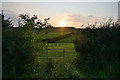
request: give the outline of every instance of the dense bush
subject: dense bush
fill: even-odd
[[[44,43],[41,43],[40,39],[41,40],[39,32],[41,30],[39,29],[35,34],[34,27],[30,27],[28,26],[34,23],[28,22],[29,23],[25,22],[27,23],[21,26],[23,27],[14,28],[12,25],[12,21],[11,23],[10,18],[5,20],[3,14],[2,19],[3,22],[2,27],[3,27],[2,30],[2,36],[3,34],[2,39],[2,64],[3,78],[7,78],[12,77],[10,78],[18,77],[16,78],[22,77],[28,72],[27,69],[27,67],[31,67],[26,65],[33,63],[32,62],[34,61],[35,55],[39,53],[44,46]]]
[[[19,30],[10,29],[6,28],[7,29],[3,29],[3,39],[2,37],[3,41],[2,39],[3,42],[2,47],[3,47],[2,49],[3,55],[2,59],[3,63],[3,76],[5,75],[6,77],[7,73],[10,77],[16,76],[14,75],[9,74],[12,73],[16,73],[21,74],[25,73],[25,70],[22,69],[24,69],[24,65],[30,63],[33,59],[34,56],[33,55],[32,40],[31,42],[32,38],[31,36],[32,34],[33,33],[28,33],[29,30],[26,31],[22,30],[19,29]],[[15,71],[15,72],[12,71],[16,70]]]
[[[114,25],[111,27],[107,25],[104,25],[108,27],[101,26],[103,27],[99,29],[96,28],[92,29],[88,29],[82,30],[82,32],[81,33],[77,33],[76,40],[74,41],[75,47],[76,50],[79,54],[76,59],[75,61],[75,65],[80,71],[83,74],[87,77],[119,77],[120,75],[120,69],[119,71],[120,64],[119,59],[120,54],[119,52],[120,46],[119,48],[120,43],[119,40],[120,42],[119,36],[118,38],[120,31],[118,24],[117,27]]]

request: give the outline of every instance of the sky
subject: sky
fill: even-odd
[[[36,15],[37,15],[39,19],[44,20],[46,18],[50,17],[50,19],[49,23],[54,26],[66,26],[79,27],[83,24],[88,22],[92,23],[93,22],[105,22],[107,19],[112,17],[115,21],[117,19],[118,15],[118,4],[117,2],[113,2],[112,1],[110,2],[2,2],[2,8],[6,17],[10,17],[12,20],[14,25],[17,26],[18,18],[20,17],[18,17],[21,13],[25,13],[31,16],[35,14]]]
[[[120,0],[0,0],[3,2],[118,2]]]

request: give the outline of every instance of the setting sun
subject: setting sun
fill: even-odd
[[[64,27],[67,26],[67,22],[69,21],[60,21],[60,25],[59,23],[60,27]]]

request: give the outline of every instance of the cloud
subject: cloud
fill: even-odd
[[[95,22],[99,22],[97,23],[101,22],[105,22],[108,18],[97,16],[90,15],[76,14],[68,14],[70,15],[65,15],[68,17],[64,20],[67,21],[69,21],[69,23],[72,27],[73,26],[79,27],[83,25],[83,24],[92,23],[94,24]]]
[[[70,14],[72,15],[67,15],[68,17],[68,19],[66,19],[67,21],[78,22],[89,22],[94,19],[94,16],[90,15],[86,16],[87,15],[77,14]]]
[[[14,26],[18,26],[19,15],[21,14],[21,13],[14,10],[3,9],[3,12],[5,16],[5,20],[6,19],[10,17],[10,19],[11,19]],[[25,12],[25,14],[31,15],[29,13]],[[23,13],[24,13],[24,12],[23,11]]]
[[[66,13],[70,13],[70,11],[65,9],[61,10]]]
[[[70,15],[66,15],[68,16],[68,20],[67,18],[66,21],[79,22],[83,21],[83,17],[85,17],[80,14],[72,14]]]
[[[89,18],[93,18],[95,16],[92,15],[88,15]]]

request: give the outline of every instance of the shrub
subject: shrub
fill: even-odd
[[[79,69],[81,73],[85,75],[87,77],[118,77],[120,76],[120,72],[118,67],[120,67],[119,62],[119,48],[120,50],[119,44],[120,44],[119,40],[120,40],[118,36],[119,36],[120,30],[119,32],[119,27],[111,27],[103,28],[103,27],[100,29],[87,29],[82,31],[82,34],[77,34],[78,36],[76,38],[75,43],[74,41],[76,51],[80,54],[76,57],[75,63],[74,61],[75,66]],[[79,36],[79,35],[83,35],[84,37]]]

